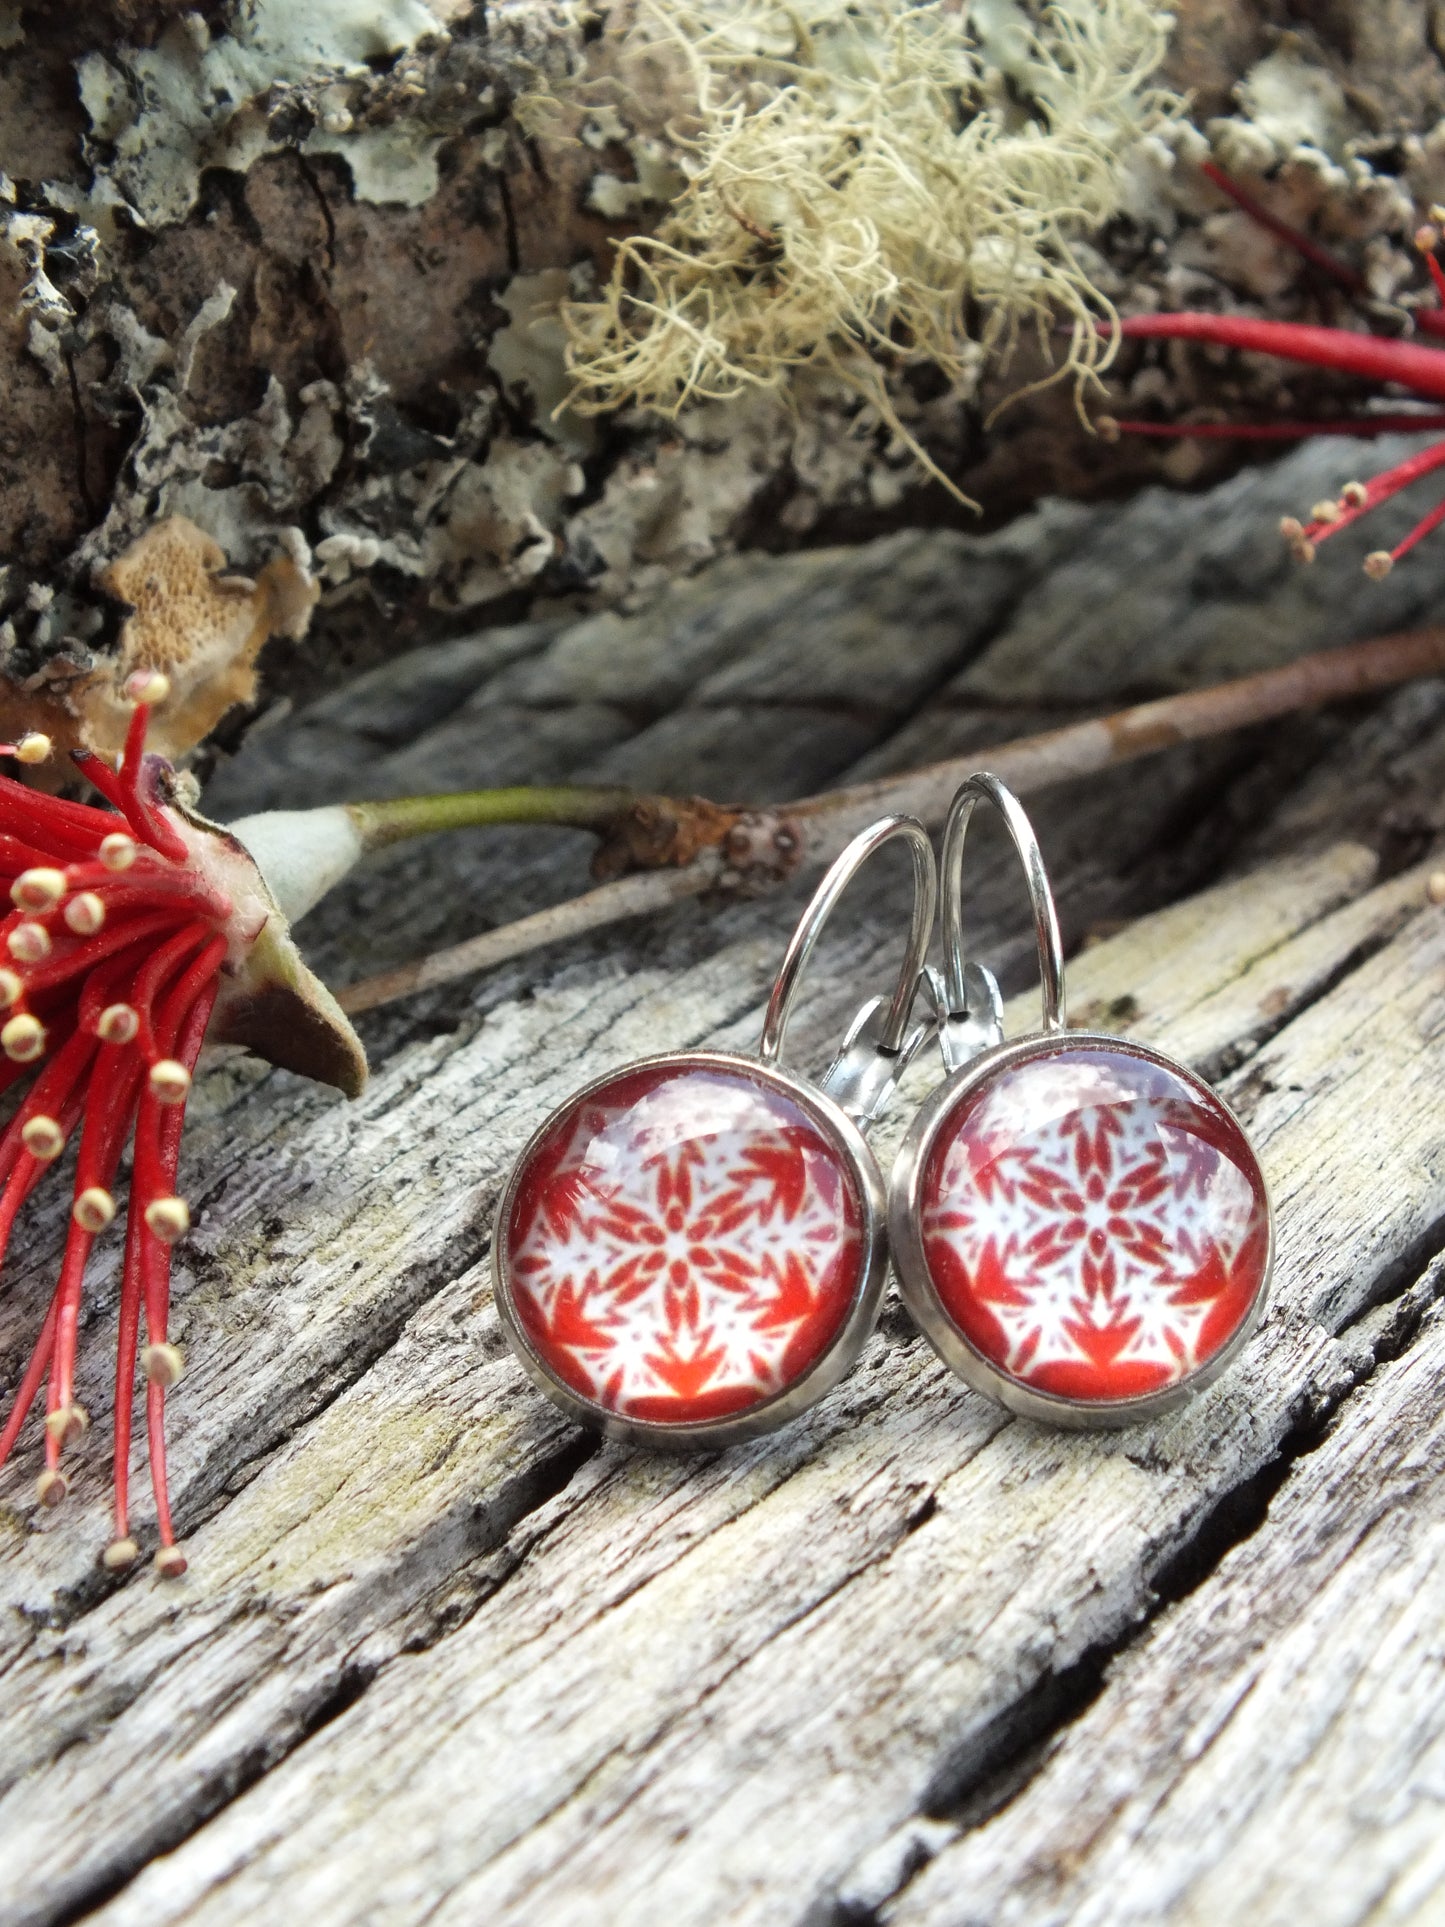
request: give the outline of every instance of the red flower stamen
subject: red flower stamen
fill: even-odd
[[[1387,341],[1345,328],[1311,328],[1295,322],[1265,322],[1244,314],[1132,314],[1119,323],[1119,333],[1138,340],[1159,337],[1173,341],[1203,341],[1358,376],[1367,382],[1393,382],[1431,401],[1445,401],[1445,352],[1416,341]],[[1124,422],[1105,415],[1098,425],[1103,436],[1153,436],[1204,441],[1301,441],[1311,436],[1368,436],[1445,427],[1445,414],[1375,414],[1338,422]],[[1300,561],[1312,561],[1317,545],[1445,463],[1445,442],[1421,455],[1411,455],[1365,486],[1351,481],[1333,503],[1319,503],[1307,523],[1286,515],[1280,530]],[[1280,219],[1211,161],[1199,170],[1257,222],[1354,295],[1364,292],[1364,278],[1299,229]],[[1445,336],[1445,272],[1436,256],[1445,210],[1431,208],[1432,221],[1413,235],[1442,307],[1414,309],[1414,325],[1419,332]],[[1445,502],[1420,519],[1393,549],[1377,549],[1363,560],[1366,574],[1382,579],[1408,551],[1445,522]]]
[[[182,823],[161,792],[162,762],[143,753],[148,706],[165,695],[164,678],[140,678],[127,688],[137,705],[117,770],[82,751],[74,759],[114,810],[63,801],[0,776],[0,886],[15,906],[0,922],[0,997],[6,1019],[0,1029],[0,1090],[35,1071],[33,1084],[0,1137],[0,1258],[6,1249],[21,1205],[79,1127],[71,1218],[59,1280],[0,1437],[2,1465],[44,1385],[46,1414],[41,1501],[56,1504],[67,1491],[62,1455],[88,1423],[74,1385],[84,1273],[93,1243],[115,1217],[114,1184],[126,1141],[134,1144],[120,1301],[115,1414],[115,1525],[105,1564],[123,1568],[138,1555],[128,1522],[133,1396],[142,1319],[146,1343],[138,1358],[147,1383],[147,1433],[163,1573],[184,1571],[169,1507],[164,1440],[164,1395],[179,1375],[180,1357],[168,1336],[171,1254],[190,1217],[175,1188],[186,1096],[233,940],[231,899],[200,870]],[[31,742],[0,747],[0,752],[38,761]]]
[[[1115,440],[1119,434],[1166,439],[1218,439],[1271,441],[1305,440],[1328,434],[1368,439],[1387,433],[1408,433],[1445,428],[1445,414],[1435,413],[1373,415],[1327,421],[1222,422],[1168,423],[1118,420],[1107,416],[1096,418],[1095,425],[1105,440]]]
[[[1445,501],[1442,501],[1416,524],[1400,543],[1388,551],[1375,551],[1366,557],[1364,565],[1366,572],[1376,579],[1382,579],[1400,558],[1445,521]]]
[[[290,936],[288,918],[303,915],[366,851],[434,830],[515,820],[609,827],[636,804],[627,792],[581,789],[495,791],[264,813],[224,829],[196,815],[163,759],[145,755],[146,708],[166,696],[165,678],[145,675],[126,684],[136,709],[116,768],[85,751],[74,757],[111,809],[58,799],[0,775],[0,1093],[18,1085],[9,1124],[0,1126],[0,1260],[25,1202],[48,1166],[74,1147],[72,1206],[59,1280],[0,1433],[1,1465],[44,1391],[45,1467],[37,1487],[42,1503],[57,1503],[66,1493],[65,1450],[89,1425],[74,1388],[86,1260],[116,1216],[115,1181],[128,1140],[133,1146],[118,1312],[114,1433],[114,1532],[102,1563],[118,1571],[139,1556],[131,1531],[129,1478],[136,1374],[145,1378],[147,1444],[163,1575],[185,1571],[171,1516],[165,1446],[165,1399],[183,1364],[169,1333],[171,1252],[190,1227],[190,1210],[175,1189],[185,1107],[204,1040],[253,1051],[266,1061],[358,1097],[368,1079],[364,1049],[340,1005],[307,967]],[[49,740],[34,735],[0,750],[26,764],[50,754]]]
[[[1445,351],[1410,340],[1387,340],[1345,329],[1279,322],[1238,315],[1180,313],[1128,316],[1118,326],[1123,337],[1187,339],[1261,353],[1382,383],[1394,383],[1428,400],[1445,401]],[[1379,415],[1341,421],[1286,421],[1264,424],[1130,422],[1106,417],[1100,426],[1108,440],[1124,433],[1165,438],[1283,440],[1330,434],[1376,435],[1391,429],[1406,432],[1445,427],[1445,415]],[[1286,517],[1280,527],[1298,560],[1312,561],[1318,544],[1445,463],[1445,442],[1394,465],[1367,485],[1349,483],[1334,502],[1317,505],[1308,522]],[[1309,238],[1276,217],[1211,162],[1201,170],[1244,211],[1353,293],[1363,291],[1364,279]],[[1363,566],[1374,579],[1382,579],[1400,558],[1445,521],[1444,502],[1426,514],[1393,549],[1373,551]],[[1415,237],[1438,297],[1445,304],[1445,272],[1435,254],[1441,238],[1437,224],[1420,228]],[[1415,324],[1422,333],[1445,334],[1445,307],[1415,310]]]
[[[1120,333],[1131,339],[1158,337],[1194,340],[1262,353],[1355,376],[1374,383],[1395,383],[1427,399],[1445,403],[1445,351],[1416,341],[1386,339],[1346,329],[1275,321],[1242,315],[1185,312],[1129,316],[1120,323]],[[1333,432],[1333,423],[1318,424],[1319,433]]]
[[[1364,276],[1302,230],[1273,213],[1214,162],[1201,162],[1200,171],[1245,213],[1349,293],[1356,296],[1368,294],[1368,285]],[[1437,291],[1445,298],[1445,276],[1432,254],[1440,236],[1423,227],[1416,235],[1417,246],[1424,255]],[[1445,336],[1445,310],[1415,309],[1412,318],[1419,332]]]
[[[1445,269],[1441,265],[1436,253],[1440,238],[1438,230],[1431,225],[1418,230],[1415,238],[1418,249],[1424,259],[1438,299],[1445,303]],[[1416,322],[1422,322],[1428,315],[1432,321],[1442,323],[1441,327],[1428,331],[1435,332],[1445,331],[1445,312],[1438,310],[1421,310],[1416,313]]]
[[[1445,465],[1445,442],[1440,442],[1410,457],[1366,483],[1348,482],[1335,500],[1316,505],[1307,524],[1287,517],[1281,525],[1281,532],[1304,561],[1312,559],[1314,546],[1344,529],[1426,475]]]
[[[1276,215],[1214,162],[1207,161],[1200,163],[1200,171],[1258,225],[1274,235],[1343,288],[1354,294],[1364,293],[1367,285],[1362,275],[1304,232]]]

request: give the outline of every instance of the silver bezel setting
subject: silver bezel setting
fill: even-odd
[[[1266,1307],[1272,1276],[1275,1247],[1273,1204],[1262,1171],[1259,1176],[1266,1209],[1266,1258],[1260,1282],[1245,1318],[1218,1352],[1175,1384],[1125,1399],[1094,1402],[1039,1391],[1008,1375],[976,1349],[950,1317],[936,1292],[923,1250],[920,1189],[937,1136],[956,1106],[993,1074],[1027,1061],[1080,1046],[1096,1046],[1154,1063],[1208,1090],[1249,1141],[1230,1106],[1189,1068],[1154,1048],[1106,1033],[1079,1030],[1036,1033],[988,1050],[954,1073],[929,1096],[913,1120],[900,1149],[891,1176],[888,1213],[891,1249],[902,1295],[914,1319],[941,1358],[967,1385],[1019,1415],[1069,1429],[1114,1429],[1163,1416],[1188,1402],[1228,1368],[1256,1329]]]
[[[886,1192],[878,1164],[861,1131],[836,1103],[812,1085],[776,1066],[737,1052],[691,1051],[651,1055],[594,1077],[549,1114],[518,1155],[498,1203],[493,1223],[492,1266],[495,1300],[505,1337],[532,1382],[566,1413],[612,1439],[673,1450],[715,1449],[758,1437],[788,1423],[816,1403],[850,1371],[876,1321],[887,1271]],[[862,1259],[847,1313],[833,1343],[801,1377],[748,1409],[716,1418],[677,1423],[631,1419],[592,1402],[558,1377],[534,1347],[518,1313],[507,1260],[507,1229],[521,1178],[530,1161],[560,1119],[604,1088],[636,1073],[660,1068],[733,1072],[779,1092],[800,1107],[831,1144],[854,1183],[861,1210]]]

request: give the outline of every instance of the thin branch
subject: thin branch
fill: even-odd
[[[336,993],[342,1009],[353,1015],[489,967],[552,943],[629,918],[661,910],[674,903],[701,894],[718,881],[721,864],[716,852],[709,852],[685,868],[642,872],[601,886],[565,902],[502,926],[457,945],[364,980]]]
[[[1418,677],[1445,672],[1445,627],[1429,627],[1304,656],[1280,668],[1134,706],[1109,715],[1016,740],[907,773],[811,797],[791,806],[753,812],[732,828],[723,850],[709,847],[685,867],[630,876],[425,958],[354,984],[339,994],[348,1013],[364,1011],[569,937],[656,910],[712,889],[756,889],[800,868],[815,868],[830,860],[853,835],[887,811],[911,811],[933,828],[941,824],[958,785],[975,770],[990,768],[1021,794],[1119,765],[1185,741],[1213,736],[1318,706],[1369,695]],[[787,864],[738,863],[740,836],[788,853]]]
[[[620,788],[564,785],[500,788],[357,802],[345,806],[368,852],[417,836],[455,829],[505,825],[550,824],[593,831],[601,839],[591,867],[599,880],[641,870],[688,864],[707,849],[719,846],[745,814],[698,797],[667,797]]]
[[[1303,656],[1279,668],[1143,703],[1097,718],[977,751],[906,774],[807,799],[788,811],[805,828],[805,862],[826,861],[858,830],[887,810],[910,810],[932,827],[941,825],[958,785],[972,772],[988,767],[1021,794],[1128,762],[1185,741],[1210,737],[1304,710],[1369,695],[1422,676],[1445,673],[1445,626],[1431,626]]]

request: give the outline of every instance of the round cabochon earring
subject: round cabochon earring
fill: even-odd
[[[1220,1098],[1192,1072],[1151,1047],[1109,1035],[1067,1028],[1062,950],[1054,901],[1033,829],[1019,801],[995,776],[970,776],[955,796],[945,834],[941,867],[947,1003],[938,1031],[949,1076],[923,1106],[906,1136],[890,1186],[890,1237],[903,1296],[938,1353],[968,1384],[1023,1415],[1073,1427],[1116,1426],[1165,1413],[1211,1381],[1237,1355],[1263,1311],[1272,1259],[1271,1206],[1258,1162],[1239,1122]],[[1005,1043],[997,987],[990,973],[965,958],[960,915],[961,862],[967,825],[979,799],[999,810],[1023,862],[1035,917],[1043,990],[1042,1032]]]
[[[828,871],[796,929],[773,987],[756,1056],[705,1050],[655,1056],[593,1080],[547,1119],[521,1153],[500,1201],[492,1246],[496,1302],[506,1336],[532,1380],[568,1413],[625,1440],[667,1446],[717,1446],[773,1429],[820,1399],[850,1369],[875,1320],[886,1270],[885,1187],[863,1130],[884,1110],[903,1071],[933,1026],[909,1022],[936,910],[936,871],[928,834],[915,818],[891,815],[855,837]],[[837,898],[868,858],[894,839],[906,842],[912,858],[914,898],[907,950],[891,1000],[878,996],[860,1009],[830,1070],[815,1084],[781,1066],[782,1047],[801,975]]]

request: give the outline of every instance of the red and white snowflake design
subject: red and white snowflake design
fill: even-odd
[[[652,1422],[686,1423],[744,1411],[797,1382],[832,1345],[847,1317],[864,1265],[861,1204],[844,1158],[798,1102],[742,1067],[735,1071],[683,1063],[628,1072],[567,1108],[531,1155],[520,1178],[507,1227],[507,1267],[515,1310],[537,1354],[555,1376],[604,1411]]]
[[[978,1353],[1013,1379],[1056,1395],[1093,1402],[1133,1397],[1182,1381],[1210,1361],[1246,1318],[1264,1280],[1268,1246],[1267,1200],[1257,1162],[1238,1125],[1205,1085],[1161,1060],[1081,1039],[1015,1062],[965,1095],[941,1126],[925,1170],[921,1199],[924,1257],[942,1307]]]

